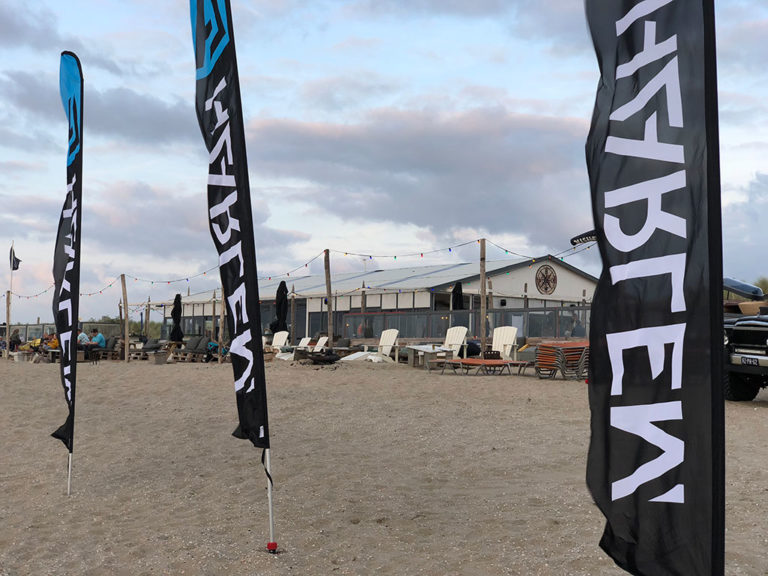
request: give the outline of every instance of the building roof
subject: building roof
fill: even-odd
[[[342,295],[355,293],[363,288],[369,293],[382,293],[392,291],[446,291],[457,282],[470,282],[480,280],[479,262],[419,266],[336,274],[331,275],[332,290],[335,295]],[[281,281],[285,281],[290,291],[293,287],[297,296],[301,298],[322,297],[326,295],[325,275],[307,275],[309,276],[283,277],[259,280],[259,294],[262,299],[269,299],[273,298]],[[563,267],[593,282],[598,282],[596,278],[551,255],[540,258],[492,261],[486,261],[486,274],[490,276],[510,272],[541,262],[549,261]],[[211,300],[212,291],[183,298],[185,303],[203,302]]]

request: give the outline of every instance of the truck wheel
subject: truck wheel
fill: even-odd
[[[754,399],[757,395],[760,389],[759,384],[755,383],[749,376],[733,373],[729,373],[726,371],[723,378],[724,390],[724,396],[726,400],[733,401],[749,401]]]

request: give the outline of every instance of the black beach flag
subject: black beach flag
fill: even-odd
[[[604,266],[592,304],[589,394],[592,419],[586,483],[607,522],[600,545],[624,570],[637,575],[718,575],[724,572],[724,439],[722,383],[722,261],[713,0],[586,0],[586,13],[601,73],[586,151],[596,234]]]
[[[82,169],[82,144],[83,78],[79,59],[72,52],[62,52],[60,67],[60,93],[69,124],[67,163],[67,192],[59,223],[54,254],[53,271],[55,286],[52,308],[61,349],[60,371],[69,413],[65,423],[51,435],[61,440],[71,453],[73,449],[76,379],[76,332],[79,310],[80,252]]]
[[[199,124],[209,155],[208,198],[210,231],[219,255],[220,276],[227,305],[227,321],[231,342],[230,351],[233,365],[239,422],[235,436],[249,439],[256,447],[269,448],[266,391],[252,216],[242,112],[230,4],[228,0],[190,0],[192,32],[196,58],[196,107]]]
[[[10,250],[10,267],[11,271],[13,271],[18,270],[21,262],[21,260],[16,257],[15,252],[13,246],[12,246]]]

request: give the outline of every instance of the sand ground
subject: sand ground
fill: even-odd
[[[56,365],[0,362],[0,575],[333,575],[622,575],[597,546],[604,520],[589,496],[584,479],[590,420],[584,382],[503,376],[478,377],[442,376],[402,366],[361,363],[320,368],[273,361],[267,367],[278,556],[264,552],[269,533],[266,482],[258,450],[230,436],[236,421],[231,365],[149,365],[145,362],[79,364],[73,493],[66,497],[66,448],[48,435],[65,420],[66,410]],[[727,575],[768,575],[768,391],[763,391],[755,402],[727,404]]]

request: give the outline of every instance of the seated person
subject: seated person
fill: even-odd
[[[54,333],[45,338],[44,338],[42,342],[40,351],[47,352],[51,350],[55,350],[59,348],[59,342],[57,337],[55,333]]]
[[[572,330],[571,335],[573,337],[586,337],[586,332],[585,328],[581,322],[580,319],[576,319],[575,323]]]
[[[102,349],[106,347],[106,342],[104,337],[96,327],[92,331],[92,335],[91,339],[90,344],[92,348],[102,348]]]
[[[82,330],[83,329],[77,328],[77,350],[85,350],[88,345],[90,341],[88,337]]]
[[[36,352],[42,352],[42,346],[44,339],[48,339],[48,334],[44,333],[42,337],[31,340],[21,347],[19,349],[26,350],[30,350]]]
[[[13,352],[17,351],[19,346],[21,345],[21,341],[18,328],[12,332],[9,342],[9,351]]]
[[[97,350],[106,348],[106,342],[103,336],[96,327],[92,331],[92,338],[87,342],[83,343],[83,348],[85,351],[86,358],[93,359],[99,357],[93,355]]]

